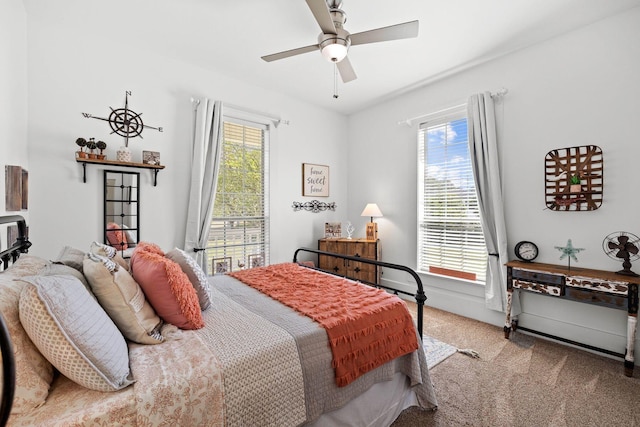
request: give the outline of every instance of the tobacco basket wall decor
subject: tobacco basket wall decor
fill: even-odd
[[[545,200],[547,208],[556,211],[591,211],[599,208],[602,204],[603,192],[603,154],[600,147],[593,145],[587,145],[550,150],[545,157]]]

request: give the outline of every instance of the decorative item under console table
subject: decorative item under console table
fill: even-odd
[[[507,262],[507,306],[504,330],[505,338],[509,338],[512,327],[517,328],[517,320],[511,318],[512,297],[514,291],[526,291],[568,300],[592,304],[605,307],[624,310],[628,311],[626,349],[624,357],[624,371],[626,376],[633,376],[634,364],[634,349],[637,325],[638,305],[638,287],[640,283],[640,277],[623,275],[612,272],[583,268],[573,267],[569,270],[566,266],[516,261]],[[583,344],[584,347],[593,348]],[[582,344],[570,341],[578,345]]]

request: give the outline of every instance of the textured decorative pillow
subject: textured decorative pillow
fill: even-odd
[[[87,253],[83,265],[85,274],[93,292],[102,307],[127,339],[142,344],[154,344],[161,343],[164,339],[160,332],[162,322],[146,299],[142,290],[128,272],[107,258]]]
[[[128,248],[126,237],[124,232],[119,225],[113,222],[107,224],[107,231],[106,235],[109,242],[111,246],[118,250],[123,250]]]
[[[94,241],[90,247],[90,253],[96,255],[100,256],[105,257],[114,261],[119,265],[128,271],[130,270],[128,262],[120,255],[118,251],[115,247],[104,244]]]
[[[68,246],[64,246],[56,259],[52,260],[53,263],[66,265],[75,269],[82,273],[83,263],[85,252]]]
[[[147,298],[157,313],[164,321],[183,329],[198,329],[204,326],[198,299],[196,292],[188,278],[178,264],[159,254],[145,250],[143,245],[138,245],[133,253],[131,260],[131,268],[133,277],[143,290]]]
[[[19,303],[20,295],[26,283],[16,279],[25,275],[32,275],[41,273],[50,262],[43,259],[28,255],[23,255],[6,271],[0,273],[0,310],[7,326],[13,345],[16,370],[16,384],[11,414],[20,414],[29,412],[45,403],[53,377],[53,367],[38,350],[28,336],[19,319]],[[0,382],[3,382],[3,375],[0,369]]]
[[[103,391],[116,391],[131,384],[127,344],[114,323],[79,281],[71,276],[30,276],[22,278],[27,283],[20,296],[19,309],[20,320],[29,337],[44,356],[63,374],[73,381],[92,390]]]
[[[206,275],[198,263],[184,251],[178,248],[175,248],[166,254],[167,258],[177,263],[189,279],[197,294],[201,310],[205,310],[211,305],[209,283]]]
[[[166,256],[163,250],[156,244],[148,242],[139,242],[137,246],[136,245],[136,250],[149,252],[157,254],[162,256]]]

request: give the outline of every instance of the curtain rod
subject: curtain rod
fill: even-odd
[[[268,114],[260,111],[248,109],[244,107],[237,106],[223,101],[223,107],[227,107],[241,112],[255,115],[260,116],[273,122],[273,123],[276,128],[281,124],[289,125],[290,124],[289,120],[284,120],[279,117]],[[192,97],[191,102],[195,104],[195,109],[199,105],[200,99]]]
[[[464,103],[441,109],[437,111],[425,114],[399,121],[397,124],[406,126],[411,127],[415,121],[427,119],[436,116],[440,115],[449,111],[458,109],[467,105],[466,101]],[[491,93],[491,98],[499,98],[503,97],[508,93],[508,89],[502,88],[497,91]]]

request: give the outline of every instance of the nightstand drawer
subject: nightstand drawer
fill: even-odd
[[[546,295],[557,296],[562,296],[562,287],[546,284],[531,282],[517,279],[513,279],[512,284],[513,288],[521,289],[525,291],[535,292]]]
[[[567,299],[587,303],[613,308],[626,310],[628,307],[628,299],[624,296],[608,293],[593,291],[571,287],[565,287],[565,295]]]
[[[560,275],[535,271],[516,269],[512,269],[512,279],[523,279],[530,282],[536,282],[553,285],[561,286],[564,281],[564,276]]]

